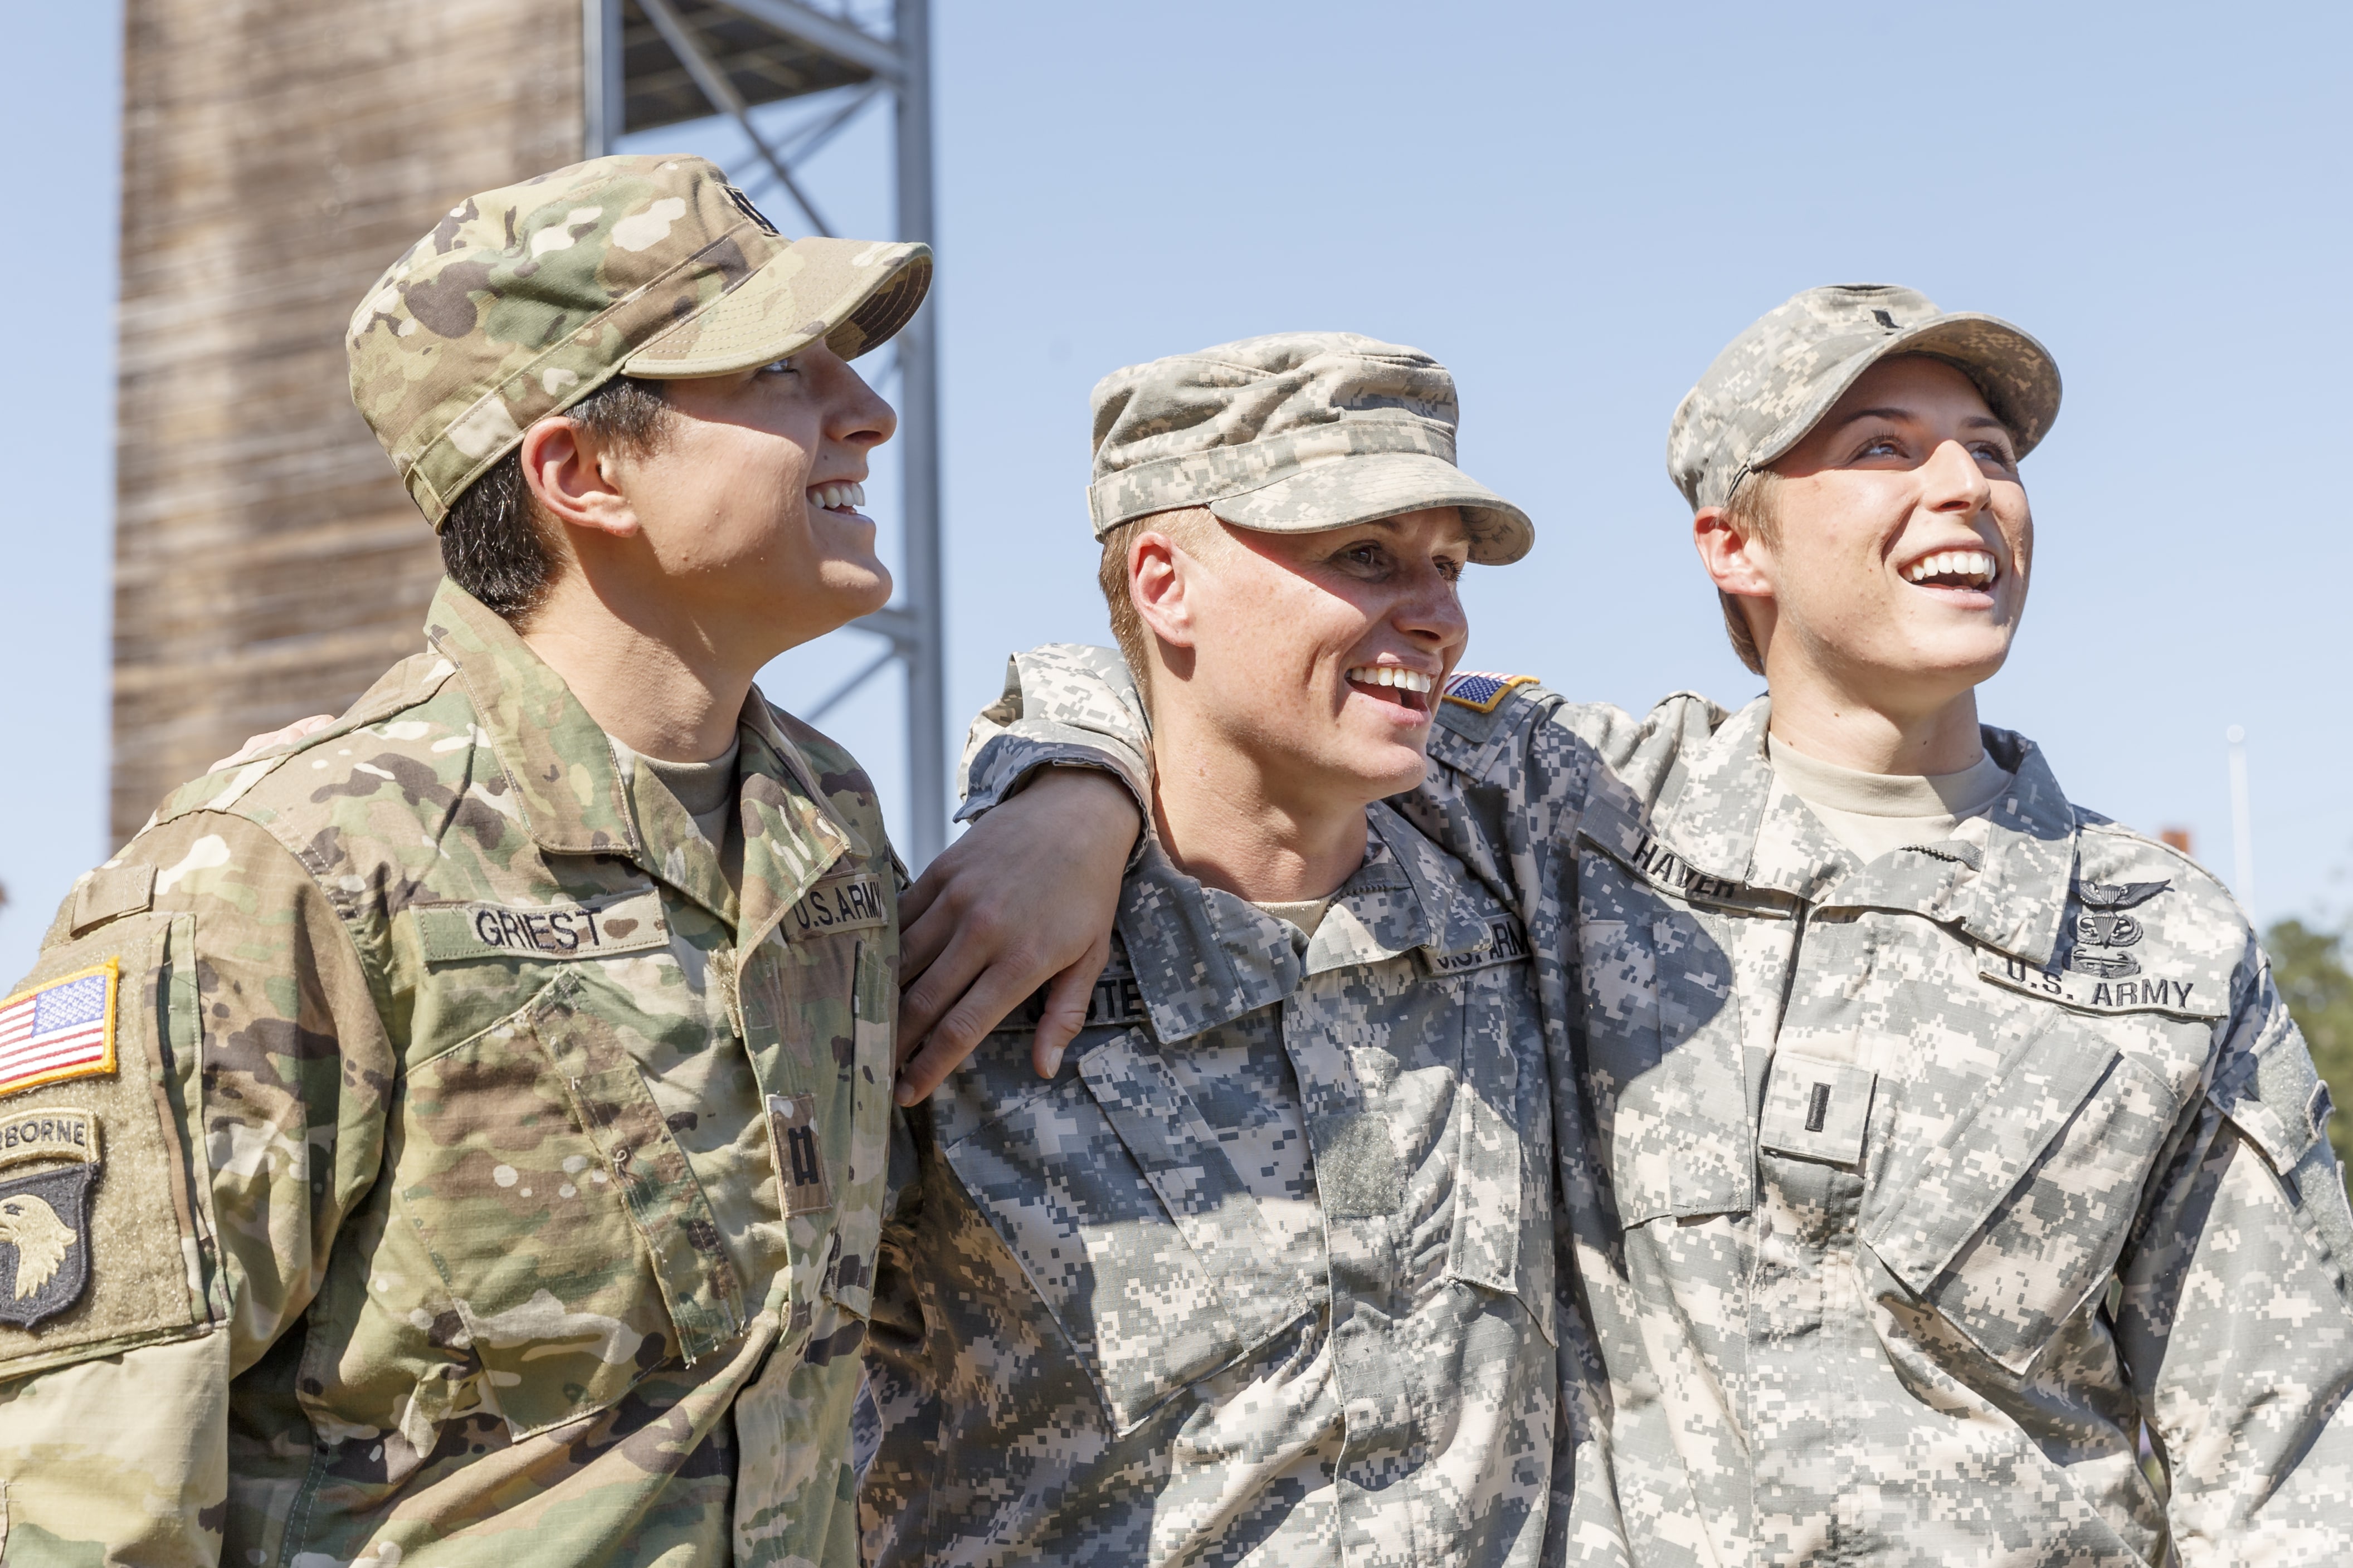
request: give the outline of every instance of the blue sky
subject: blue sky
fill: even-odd
[[[1985,716],[2039,739],[2073,797],[2137,826],[2188,826],[2208,864],[2231,873],[2225,727],[2247,729],[2262,916],[2338,913],[2353,854],[2352,742],[2336,715],[2352,550],[2341,509],[2352,11],[2318,5],[1620,6],[1193,2],[1182,7],[937,0],[940,237],[952,712],[960,720],[994,694],[1007,650],[1045,638],[1104,639],[1084,510],[1088,387],[1111,367],[1267,331],[1345,328],[1425,348],[1454,369],[1463,392],[1463,465],[1537,518],[1538,549],[1521,565],[1472,573],[1472,666],[1534,672],[1569,693],[1638,706],[1687,687],[1737,703],[1757,688],[1727,652],[1662,458],[1668,415],[1717,349],[1747,321],[1804,286],[1892,280],[2022,323],[2052,348],[2067,381],[2063,414],[2025,470],[2039,524],[2038,579],[2017,654],[1984,695]],[[28,9],[16,26],[21,72],[0,126],[46,174],[20,180],[0,261],[16,371],[0,387],[15,454],[4,516],[16,590],[0,633],[10,679],[9,758],[0,772],[0,969],[20,973],[70,877],[103,854],[118,13],[94,3]],[[872,115],[810,165],[811,185],[840,230],[880,235],[887,226],[885,118]],[[895,795],[904,775],[890,679],[827,720]],[[780,659],[765,684],[786,706],[810,705],[866,658],[868,639],[847,633]],[[647,140],[743,163],[733,127],[705,122]],[[892,486],[870,487],[887,523]]]

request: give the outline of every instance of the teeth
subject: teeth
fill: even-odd
[[[1428,674],[1395,666],[1368,666],[1350,668],[1345,677],[1355,683],[1380,687],[1394,687],[1419,693],[1427,693],[1434,689],[1436,679]]]
[[[1915,563],[1906,573],[1908,579],[1917,583],[1935,577],[1958,577],[1980,585],[1991,583],[1996,574],[1996,563],[1990,553],[1978,551],[1955,551],[1935,553]]]
[[[855,482],[839,482],[809,487],[807,493],[810,505],[825,510],[837,510],[846,506],[854,509],[862,508],[866,499],[861,484]]]

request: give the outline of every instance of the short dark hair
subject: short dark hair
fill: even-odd
[[[439,535],[445,571],[454,583],[519,629],[537,608],[554,579],[558,557],[551,544],[550,524],[539,515],[523,476],[518,447],[486,470],[451,503]],[[659,382],[618,376],[563,412],[603,445],[637,455],[657,449],[666,434],[670,411]]]

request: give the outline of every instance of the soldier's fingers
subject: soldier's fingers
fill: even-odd
[[[1097,940],[1085,956],[1050,981],[1033,1040],[1033,1067],[1039,1077],[1051,1079],[1058,1073],[1066,1047],[1083,1027],[1094,987],[1110,957],[1109,937],[1107,932]]]
[[[1010,1011],[1034,994],[1054,971],[1038,957],[1036,948],[1018,942],[1000,947],[982,973],[923,1037],[922,1047],[901,1074],[895,1095],[902,1105],[912,1105],[925,1097],[989,1035]]]
[[[968,893],[969,888],[956,882],[962,840],[943,852],[900,900],[902,990],[911,992],[946,948],[956,931],[959,895]]]
[[[290,743],[335,722],[333,714],[315,714],[297,721],[278,730],[248,737],[236,752],[211,763],[207,772],[216,772],[237,765],[277,746]]]
[[[898,1026],[898,1051],[902,1060],[910,1058],[987,966],[987,939],[976,929],[957,930],[952,927],[944,934],[948,942],[901,996]]]

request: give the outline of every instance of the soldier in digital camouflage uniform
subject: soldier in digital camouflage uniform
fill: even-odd
[[[850,756],[750,690],[713,826],[700,826],[650,761],[616,744],[513,626],[450,581],[430,608],[424,641],[327,731],[180,789],[118,856],[76,885],[0,1025],[0,1524],[7,1563],[596,1563],[853,1561],[847,1430],[880,1221],[889,1124],[897,872],[871,784]],[[353,395],[434,525],[539,422],[614,379],[824,374],[865,419],[851,445],[887,437],[889,412],[840,363],[895,332],[923,298],[931,265],[922,246],[781,237],[700,159],[606,158],[467,200],[387,271],[352,320]]]
[[[921,1172],[886,1226],[869,1354],[881,1445],[860,1494],[870,1559],[879,1563],[1536,1563],[1555,1512],[1558,1401],[1546,1051],[1521,925],[1490,889],[1375,798],[1378,785],[1334,805],[1364,827],[1362,861],[1329,898],[1253,902],[1187,872],[1180,842],[1148,833],[1122,889],[1113,958],[1066,1066],[1041,1082],[1012,1035],[999,1034],[913,1115]],[[1303,536],[1299,550],[1413,552],[1405,525],[1443,508],[1443,569],[1381,566],[1409,586],[1340,635],[1347,648],[1300,682],[1299,725],[1311,730],[1376,699],[1341,685],[1340,666],[1374,658],[1420,675],[1390,695],[1425,715],[1464,630],[1452,584],[1462,560],[1512,562],[1533,540],[1525,516],[1454,468],[1452,380],[1424,354],[1348,334],[1282,334],[1118,371],[1095,388],[1094,533],[1106,542],[1105,595],[1126,595],[1131,551],[1185,508],[1198,528]],[[980,755],[1013,781],[1039,746],[1017,735],[1038,667],[1025,661],[973,732]],[[1286,686],[1322,644],[1287,625],[1245,655]],[[1118,654],[1058,650],[1103,668],[1074,700],[1125,682]],[[1131,732],[1145,721],[1115,695],[1101,721]],[[1184,701],[1233,722],[1221,689]],[[1155,698],[1166,731],[1175,683]]]
[[[1556,1050],[1584,1090],[1564,1117],[1564,1211],[1611,1392],[1608,1447],[1629,1548],[1641,1563],[2160,1563],[2353,1562],[2353,1314],[2347,1309],[2353,1225],[2324,1130],[2330,1104],[2242,910],[2189,858],[2069,802],[2032,742],[1989,726],[1968,773],[1874,783],[1890,795],[1936,785],[1926,807],[1857,819],[1782,737],[1770,697],[1734,713],[1681,693],[1644,716],[1565,701],[1525,678],[1463,676],[1451,685],[1431,741],[1432,779],[1398,810],[1506,894],[1527,926]],[[1847,462],[1924,489],[1896,543],[1926,518],[1984,561],[1892,555],[1872,593],[1985,594],[2015,624],[2031,533],[1991,525],[1992,499],[2057,413],[2058,373],[2032,338],[1989,317],[1946,313],[1907,289],[1812,289],[1762,318],[1725,350],[1676,414],[1669,457],[1699,530],[1756,527],[1735,497],[1753,472],[1779,474],[1782,540],[1821,521],[1791,510],[1792,479]],[[1021,659],[1020,742],[976,759],[982,795],[1041,762],[1113,762],[1143,788],[1141,736],[1115,726],[1116,668],[1048,649]],[[1866,404],[1902,377],[1954,401],[1976,458]],[[2137,1459],[2145,1430],[2160,1474]]]

